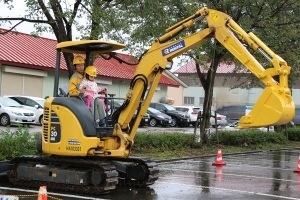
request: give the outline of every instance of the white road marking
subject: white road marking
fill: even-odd
[[[220,190],[232,192],[244,193],[246,194],[257,195],[269,197],[274,197],[283,199],[294,200],[299,200],[299,198],[288,197],[284,196],[275,195],[263,193],[251,192],[250,191],[238,190],[222,188],[214,187],[200,186],[188,184],[174,183],[167,182],[161,181],[156,181],[156,183],[163,183],[176,185],[185,186],[189,186],[195,188],[204,188]]]
[[[278,179],[266,177],[258,176],[241,175],[237,174],[231,174],[222,172],[222,175],[233,176],[239,177],[252,178],[262,179],[269,180],[278,180],[282,181],[293,182],[298,183],[298,181],[289,180],[283,179]],[[219,173],[213,172],[204,171],[194,170],[186,170],[182,169],[168,168],[159,168],[160,170],[171,171],[173,170],[185,172],[192,172],[212,174],[217,174]],[[163,178],[167,178],[165,177],[159,177],[160,179]],[[184,175],[184,177],[187,177],[187,175]],[[173,173],[172,177],[173,176],[175,175]],[[181,175],[176,175],[175,176],[179,176]],[[196,176],[192,176],[190,177],[194,177]]]

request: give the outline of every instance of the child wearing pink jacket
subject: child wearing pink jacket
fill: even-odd
[[[106,94],[107,91],[106,88],[100,88],[98,87],[96,82],[95,81],[96,74],[96,70],[94,66],[88,66],[85,71],[85,76],[81,83],[78,90],[85,89],[84,95],[82,95],[86,98],[85,102],[88,108],[90,109],[91,107],[91,102],[97,97],[102,97],[98,94]],[[103,101],[103,105],[105,105],[103,99],[104,98],[100,99]],[[105,111],[105,106],[104,109]]]

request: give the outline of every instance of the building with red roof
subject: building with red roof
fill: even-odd
[[[31,35],[17,32],[8,32],[8,33],[0,35],[0,64],[1,68],[0,75],[0,84],[1,86],[0,95],[24,95],[42,97],[53,95],[54,72],[56,59],[56,49],[57,41],[55,40],[39,37],[35,37]],[[130,82],[137,66],[127,64],[123,62],[121,63],[114,59],[107,60],[100,57],[95,60],[94,65],[97,69],[97,73],[98,75],[96,80],[99,86],[106,87],[108,88],[109,93],[112,93],[121,98],[125,97]],[[181,86],[174,76],[163,75],[160,81],[154,98],[159,99],[167,94],[168,87],[173,87],[178,88]],[[68,73],[65,63],[61,63],[60,85],[68,85]],[[117,56],[128,61],[137,59],[129,55],[117,53]]]

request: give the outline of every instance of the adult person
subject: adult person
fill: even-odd
[[[81,56],[77,56],[73,58],[73,63],[75,70],[75,71],[71,78],[70,79],[69,84],[69,88],[68,92],[70,96],[79,96],[79,95],[84,93],[85,91],[85,89],[83,87],[80,91],[79,88],[80,84],[82,81],[84,74],[84,69],[85,59]]]
[[[84,93],[86,92],[86,88],[84,87],[80,88],[80,85],[83,80],[85,72],[84,68],[85,60],[82,56],[75,56],[73,62],[73,66],[74,64],[75,71],[71,78],[69,82],[69,89],[68,91],[70,96],[77,96],[84,97]],[[94,99],[96,100],[91,102],[91,111],[93,115],[96,122],[102,122],[106,115],[105,114],[103,103],[100,99]],[[96,72],[97,71],[93,72],[96,73]]]

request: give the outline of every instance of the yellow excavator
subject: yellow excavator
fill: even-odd
[[[139,124],[148,107],[164,70],[171,70],[173,58],[206,41],[215,38],[258,78],[264,83],[265,89],[250,113],[240,119],[240,126],[244,128],[286,124],[294,118],[295,108],[288,84],[288,76],[290,72],[290,68],[285,61],[271,50],[257,37],[252,33],[247,33],[225,13],[203,7],[193,15],[167,29],[165,34],[155,40],[150,48],[141,58],[134,75],[122,106],[113,114],[113,127],[96,127],[93,116],[81,99],[73,97],[58,97],[60,60],[61,52],[66,52],[80,54],[86,54],[86,59],[93,55],[109,54],[113,57],[112,51],[123,48],[122,44],[97,40],[61,42],[57,46],[57,55],[55,76],[54,95],[46,100],[44,106],[44,115],[42,131],[38,144],[38,150],[47,156],[21,156],[13,159],[8,174],[10,182],[19,185],[37,187],[44,185],[51,189],[93,194],[105,193],[115,189],[116,185],[145,186],[153,184],[158,178],[159,171],[155,162],[149,159],[131,157],[130,153]],[[176,40],[170,40],[184,30],[205,19],[209,27]],[[245,46],[259,52],[272,64],[273,68],[265,69],[248,50]]]

